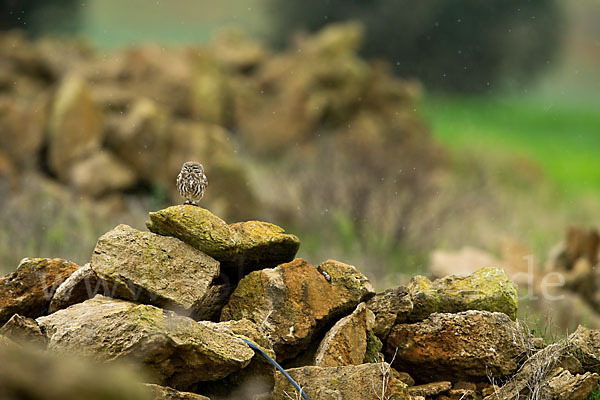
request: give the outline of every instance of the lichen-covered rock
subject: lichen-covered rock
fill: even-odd
[[[49,304],[56,289],[74,272],[79,268],[76,264],[62,259],[34,258],[24,258],[15,272],[0,278],[0,324],[4,324],[12,315],[17,313],[23,316],[34,318],[44,315],[48,312]]]
[[[413,303],[413,309],[407,320],[413,322],[422,320],[433,313],[453,313],[470,310],[480,310],[504,313],[515,321],[518,305],[518,296],[516,287],[508,278],[503,270],[495,268],[482,268],[467,277],[451,276],[433,281],[421,276],[417,276],[412,279],[408,287]]]
[[[257,323],[272,341],[278,360],[293,358],[308,346],[316,333],[320,331],[329,321],[348,313],[362,301],[373,295],[373,289],[368,279],[353,266],[331,261],[323,263],[318,269],[301,259],[297,259],[292,262],[280,265],[275,268],[251,272],[241,280],[221,314],[221,321],[247,318]],[[324,277],[323,271],[329,272],[330,282]]]
[[[210,400],[209,398],[198,394],[187,392],[181,392],[169,387],[156,385],[157,384],[142,384],[146,388],[150,395],[148,400]]]
[[[375,314],[375,322],[373,331],[380,339],[385,340],[391,329],[395,324],[404,322],[413,309],[413,304],[407,288],[402,286],[397,288],[387,290],[377,294],[367,302],[367,307]]]
[[[387,338],[386,355],[391,358],[396,355],[394,364],[397,368],[407,372],[419,382],[427,382],[443,380],[456,381],[476,381],[486,379],[489,373],[499,378],[513,373],[517,367],[517,359],[524,351],[523,346],[515,339],[521,328],[504,313],[494,313],[486,311],[468,311],[455,314],[437,313],[431,315],[424,321],[411,324],[399,324],[394,327]]]
[[[99,280],[96,274],[92,269],[89,263],[87,263],[69,276],[56,290],[49,305],[49,314],[69,306],[92,298],[97,294],[104,293],[104,288],[107,289],[105,294],[109,294],[111,290],[107,287],[106,282]]]
[[[365,355],[362,363],[369,363],[378,362],[383,360],[383,354],[381,352],[383,345],[382,341],[371,331],[367,331],[367,339],[366,337],[367,346],[365,351]]]
[[[329,330],[321,342],[315,356],[315,366],[324,367],[329,367],[349,365],[358,365],[362,364],[365,358],[367,347],[367,337],[368,331],[372,330],[375,318],[372,312],[367,308],[365,303],[361,303],[352,314],[341,319]]]
[[[37,320],[49,339],[48,348],[52,350],[73,352],[92,357],[101,361],[132,360],[143,366],[154,382],[180,388],[184,388],[196,382],[220,379],[247,366],[254,355],[253,351],[240,340],[228,334],[220,332],[200,322],[148,305],[141,305],[121,300],[111,299],[99,295],[91,299]]]
[[[18,314],[14,314],[0,329],[0,334],[16,342],[38,345],[42,347],[46,345],[46,338],[35,320],[27,317],[24,317]]]
[[[122,191],[131,187],[136,183],[137,178],[134,172],[109,152],[105,151],[99,151],[89,157],[75,164],[71,169],[69,181],[76,188],[79,193],[94,197],[99,197],[108,193],[118,191]]]
[[[389,366],[385,363],[376,363],[351,366],[331,367],[326,368],[313,366],[289,369],[285,370],[298,384],[311,399],[326,400],[372,400],[383,399],[406,400],[410,399],[406,385],[393,377]],[[273,392],[273,400],[279,400],[300,398],[291,384],[278,370],[275,375],[275,386]]]
[[[174,310],[182,314],[195,316],[205,314],[206,301],[210,294],[211,283],[219,276],[219,263],[202,252],[175,238],[138,231],[126,225],[120,225],[99,238],[90,265],[99,278],[106,282],[115,297],[154,305]]]
[[[61,180],[66,182],[69,178],[72,165],[76,162],[96,152],[100,148],[102,137],[102,128],[101,115],[99,110],[93,101],[90,92],[83,80],[74,76],[66,79],[59,88],[55,98],[49,124],[48,164]]]
[[[257,221],[241,222],[229,225],[206,209],[190,205],[180,205],[150,213],[150,219],[147,223],[148,229],[157,234],[176,237],[219,261],[225,266],[242,267],[246,269],[254,269],[272,266],[292,260],[298,250],[301,241],[295,236],[287,233],[281,228],[273,224]]]

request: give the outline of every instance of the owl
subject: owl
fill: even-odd
[[[185,204],[197,205],[197,203],[204,195],[208,182],[207,177],[205,176],[202,164],[194,161],[189,161],[184,163],[180,172],[177,178],[177,188],[181,196],[186,199]]]

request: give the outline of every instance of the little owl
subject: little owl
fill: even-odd
[[[194,161],[189,161],[184,163],[180,172],[177,178],[177,188],[181,196],[185,198],[186,200],[185,204],[197,205],[196,202],[203,198],[208,182],[208,181],[204,173],[203,165]]]

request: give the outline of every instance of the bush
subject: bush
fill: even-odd
[[[551,61],[558,48],[562,16],[561,11],[555,0],[450,0],[411,1],[407,0],[288,0],[284,2],[272,0],[271,7],[275,28],[272,38],[275,45],[283,45],[292,33],[299,30],[313,31],[330,22],[358,19],[366,26],[366,37],[363,50],[364,56],[388,59],[399,75],[419,78],[431,89],[451,91],[483,92],[509,83],[519,84],[531,78]]]

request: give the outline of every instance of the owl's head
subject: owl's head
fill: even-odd
[[[194,161],[188,161],[183,164],[182,168],[182,172],[195,173],[204,173],[203,165],[201,163]]]

